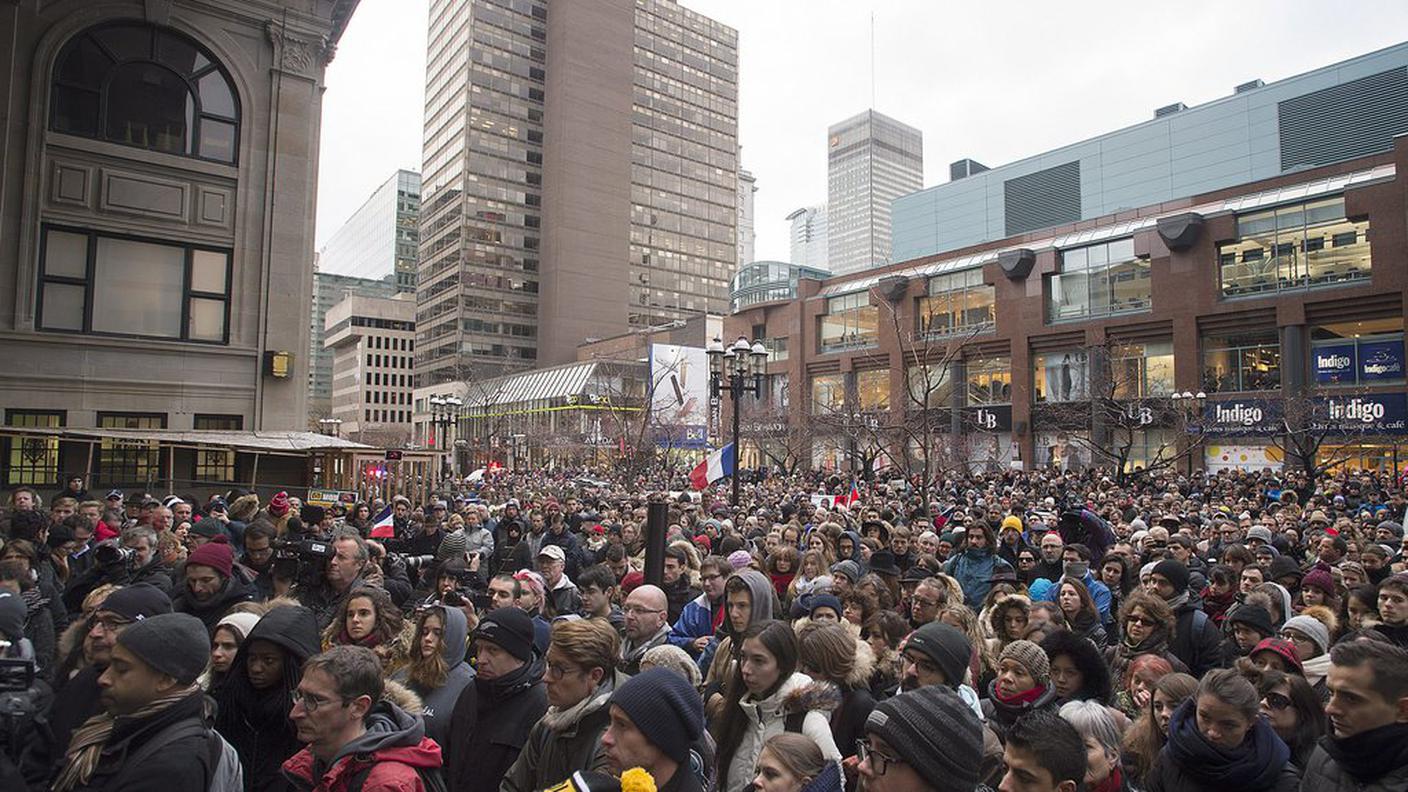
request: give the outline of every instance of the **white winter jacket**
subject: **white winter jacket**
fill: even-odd
[[[757,700],[750,693],[738,703],[748,717],[749,726],[744,732],[728,768],[727,785],[721,792],[741,792],[749,787],[755,775],[754,769],[757,758],[766,739],[785,730],[786,715],[790,712],[806,711],[801,732],[814,740],[826,758],[839,763],[842,757],[832,737],[829,720],[831,710],[840,703],[839,693],[834,685],[824,682],[816,683],[805,674],[795,673],[768,699]]]

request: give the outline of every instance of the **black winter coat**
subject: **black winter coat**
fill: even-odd
[[[519,671],[492,681],[478,678],[464,689],[455,705],[449,731],[454,737],[445,748],[446,781],[450,792],[496,792],[524,746],[530,731],[547,710],[546,688],[542,681],[543,663],[542,658],[536,658]]]
[[[209,743],[204,732],[170,741],[135,765],[127,761],[153,739],[165,739],[160,732],[184,721],[198,722],[208,726],[208,709],[204,693],[194,693],[154,716],[136,721],[121,720],[116,724],[108,741],[104,746],[98,765],[88,784],[77,788],[77,792],[206,792],[214,768]]]
[[[1225,666],[1222,634],[1214,622],[1197,608],[1189,604],[1184,604],[1175,611],[1176,621],[1175,634],[1168,651],[1189,667],[1191,675],[1200,679],[1207,671]]]
[[[183,585],[172,601],[173,612],[190,614],[200,619],[208,631],[213,633],[215,627],[219,621],[236,604],[254,599],[256,595],[255,588],[236,577],[232,577],[226,580],[226,585],[209,600],[204,602],[197,601],[192,595],[188,587]]]

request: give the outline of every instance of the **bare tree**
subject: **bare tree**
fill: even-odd
[[[1361,388],[1350,391],[1339,391],[1332,395],[1315,396],[1305,392],[1294,393],[1281,402],[1276,422],[1278,431],[1272,436],[1271,445],[1280,450],[1286,462],[1305,472],[1312,484],[1322,476],[1362,453],[1369,437],[1381,433],[1380,424],[1384,417],[1381,403],[1367,397],[1366,391]]]

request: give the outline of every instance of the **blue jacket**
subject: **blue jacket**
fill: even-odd
[[[684,605],[679,617],[667,638],[668,642],[693,654],[691,645],[697,638],[713,636],[712,610],[706,593],[700,595]]]
[[[959,555],[949,560],[944,571],[958,581],[964,593],[965,604],[976,610],[980,608],[984,599],[991,588],[990,578],[997,569],[1011,569],[1010,565],[995,554],[990,548],[968,549]]]
[[[1110,591],[1106,585],[1095,579],[1092,573],[1088,572],[1083,581],[1098,609],[1102,623],[1107,625],[1111,623],[1112,616],[1110,610],[1112,600]],[[1029,595],[1033,601],[1055,602],[1058,591],[1058,586],[1056,582],[1038,578],[1029,588]]]

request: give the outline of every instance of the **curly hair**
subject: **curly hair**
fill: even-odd
[[[1112,693],[1111,673],[1099,649],[1089,640],[1066,629],[1060,629],[1049,634],[1040,644],[1049,659],[1054,662],[1057,657],[1068,656],[1082,675],[1082,687],[1069,698],[1073,700],[1089,700],[1105,704],[1110,701]]]

